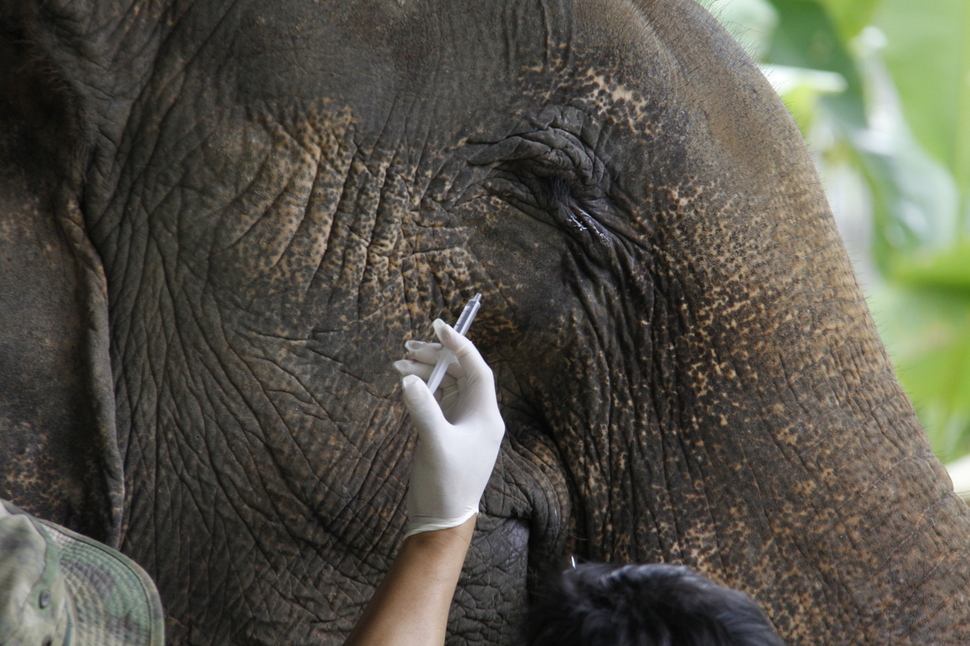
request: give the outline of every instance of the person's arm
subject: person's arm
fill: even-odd
[[[346,646],[378,645],[395,646],[439,645],[444,643],[448,616],[456,586],[478,517],[474,516],[456,527],[414,534],[406,539],[392,565],[347,641]]]
[[[407,535],[395,560],[345,644],[349,646],[439,646],[444,643],[448,615],[461,569],[474,531],[479,502],[493,468],[504,433],[504,423],[499,412],[492,373],[472,343],[439,320],[433,325],[442,344],[407,343],[409,360],[395,362],[395,367],[405,376],[402,383],[404,400],[418,435],[418,440],[407,498],[409,522]],[[457,362],[452,364],[441,383],[438,402],[425,385],[442,345],[456,354]]]

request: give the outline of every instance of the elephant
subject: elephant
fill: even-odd
[[[346,637],[402,541],[408,469],[415,442],[391,365],[408,339],[429,340],[435,317],[451,322],[471,295],[482,293],[482,308],[469,334],[493,368],[507,431],[454,601],[448,643],[512,644],[538,577],[570,555],[589,561],[683,563],[756,598],[789,644],[962,644],[970,641],[970,516],[929,445],[878,337],[799,131],[756,66],[705,10],[691,0],[281,0],[271,3],[249,0],[1,0],[0,5],[0,203],[3,269],[0,273],[0,497],[119,548],[147,569],[160,588],[170,644],[329,644]]]

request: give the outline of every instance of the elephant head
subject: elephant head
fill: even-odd
[[[712,18],[690,0],[265,2],[259,1],[114,2],[2,4],[15,98],[5,103],[4,176],[22,195],[6,212],[28,213],[37,232],[59,231],[56,272],[46,264],[36,279],[81,295],[51,313],[75,339],[61,353],[85,368],[50,383],[60,410],[85,410],[70,429],[88,453],[60,452],[62,462],[88,465],[58,490],[69,521],[94,508],[103,539],[114,541],[153,575],[163,596],[172,643],[337,643],[349,631],[400,542],[412,437],[390,366],[409,338],[428,339],[433,318],[452,319],[472,293],[483,293],[483,308],[470,334],[495,369],[507,432],[455,601],[450,634],[455,643],[511,643],[534,575],[567,553],[593,560],[686,563],[757,598],[790,643],[964,643],[969,635],[966,550],[970,517],[931,452],[876,334],[799,134],[762,75]],[[5,424],[43,425],[14,401]],[[45,502],[14,460],[18,493]],[[31,337],[20,331],[9,344],[27,348]]]

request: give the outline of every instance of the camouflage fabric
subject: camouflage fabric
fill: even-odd
[[[30,516],[5,500],[0,507],[0,644],[12,646],[22,644],[58,646],[160,646],[164,643],[162,606],[153,582],[137,564],[113,549],[58,525]]]

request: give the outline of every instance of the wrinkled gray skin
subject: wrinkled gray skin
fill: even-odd
[[[390,364],[407,338],[429,339],[432,318],[452,320],[468,297],[481,290],[485,304],[471,335],[495,370],[508,431],[457,594],[450,627],[451,643],[512,644],[533,574],[568,553],[599,560],[685,562],[756,597],[791,644],[967,644],[970,517],[929,448],[878,340],[797,131],[755,67],[705,12],[687,0],[323,2],[316,0],[0,1],[0,235],[4,239],[0,282],[0,496],[121,547],[154,575],[165,602],[171,644],[339,643],[354,623],[402,539],[406,477],[414,442]]]

